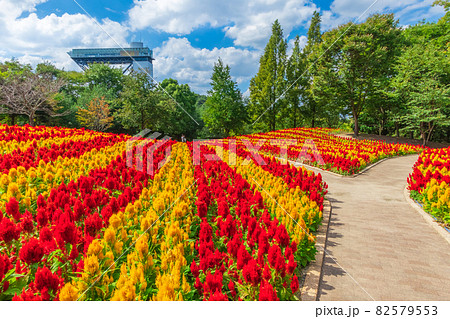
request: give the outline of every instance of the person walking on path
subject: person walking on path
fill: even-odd
[[[186,142],[186,138],[184,134],[182,134],[181,138],[181,142],[185,143]]]

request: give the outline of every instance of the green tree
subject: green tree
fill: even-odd
[[[113,68],[107,64],[102,64],[96,63],[91,65],[84,73],[86,80],[90,87],[99,85],[104,87],[109,90],[112,90],[113,94],[118,94],[122,90],[123,86],[124,76],[121,69]]]
[[[286,76],[286,55],[287,43],[283,36],[283,31],[277,19],[272,26],[272,34],[268,42],[260,59],[258,73],[250,80],[250,100],[249,111],[251,119],[254,123],[254,129],[259,130],[276,130],[277,119],[280,115],[280,111],[285,107],[286,101],[283,96],[287,87]]]
[[[196,132],[200,129],[199,116],[196,111],[197,95],[190,88],[188,84],[179,84],[177,80],[171,79],[165,79],[160,84],[159,90],[161,98],[160,103],[165,115],[161,118],[161,130],[174,137],[179,137],[183,134],[189,139],[196,137]]]
[[[50,62],[49,61],[45,61],[45,62],[37,64],[36,68],[35,73],[39,75],[49,77],[53,79],[55,79],[62,76],[60,75],[65,71],[60,70]]]
[[[211,78],[211,88],[208,92],[208,97],[205,103],[205,110],[202,117],[208,130],[218,136],[225,137],[229,136],[230,132],[237,133],[242,127],[246,119],[246,112],[241,93],[237,86],[236,82],[232,80],[230,73],[230,67],[227,65],[225,66],[220,58],[214,65],[213,72]]]
[[[317,57],[314,53],[319,45],[322,41],[321,24],[321,17],[319,12],[314,11],[307,34],[307,43],[303,51],[308,67],[305,70],[303,84],[304,86],[303,95],[305,114],[310,120],[311,127],[315,127],[317,123],[317,119],[321,113],[319,109],[320,105],[317,102],[313,94],[311,85],[314,81],[314,70],[313,66]]]
[[[160,105],[161,95],[151,83],[145,73],[133,73],[125,77],[124,85],[119,98],[121,108],[116,109],[115,116],[124,128],[134,133],[138,130],[142,130],[146,128],[154,130],[159,129],[158,123],[162,115],[162,110]]]
[[[89,129],[102,132],[111,127],[114,118],[110,115],[110,111],[109,106],[105,101],[104,97],[101,98],[94,98],[89,104],[86,108],[80,108],[77,113],[77,118],[80,123],[85,127]]]
[[[350,23],[324,33],[323,41],[315,54],[318,59],[315,68],[312,90],[315,99],[329,108],[343,109],[352,115],[354,126],[354,134],[359,135],[359,116],[368,103],[376,103],[375,93],[381,89],[386,78],[392,76],[393,63],[398,53],[398,41],[401,31],[398,27],[398,22],[394,18],[393,14],[375,14],[367,19],[364,23],[354,25]]]
[[[450,113],[450,61],[447,56],[446,52],[439,48],[439,46],[430,42],[416,43],[411,47],[406,49],[403,53],[396,68],[398,72],[393,81],[393,86],[395,90],[395,94],[406,104],[407,110],[402,117],[403,123],[407,125],[405,129],[411,129],[419,131],[421,137],[424,145],[429,141],[435,129],[439,127],[448,127],[450,123],[449,117]]]
[[[288,60],[286,71],[287,86],[288,90],[286,94],[286,98],[288,103],[284,111],[285,115],[284,116],[287,120],[287,125],[291,127],[297,127],[302,121],[305,115],[301,108],[304,102],[304,98],[308,84],[307,77],[305,76],[306,68],[306,55],[300,50],[299,36],[296,36],[292,53]]]
[[[87,96],[86,90],[90,90],[88,86],[86,86],[86,80],[84,75],[82,72],[70,71],[63,71],[59,70],[58,77],[63,79],[65,83],[60,91],[59,103],[64,111],[67,111],[67,115],[56,118],[50,120],[49,124],[57,126],[76,127],[80,127],[77,119],[76,118],[76,114],[80,106],[85,106],[93,98],[89,97],[85,97],[83,103],[80,99],[81,95]],[[100,93],[97,97],[101,97]]]

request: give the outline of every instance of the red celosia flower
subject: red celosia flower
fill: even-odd
[[[77,221],[81,219],[84,215],[84,207],[80,200],[78,199],[76,199],[73,211],[74,217],[75,220]]]
[[[4,276],[12,267],[10,260],[8,257],[8,256],[0,254],[0,282],[3,280]]]
[[[42,297],[38,295],[35,295],[35,292],[31,290],[25,291],[25,288],[23,288],[22,293],[19,295],[16,294],[13,298],[12,300],[15,301],[42,301]]]
[[[22,230],[28,233],[32,232],[34,227],[33,226],[33,218],[31,214],[27,209],[24,214],[22,216],[21,226]]]
[[[45,208],[46,206],[46,201],[44,197],[40,194],[37,198],[37,207],[40,208]]]
[[[279,300],[275,291],[273,287],[269,282],[265,281],[263,281],[260,288],[259,301],[268,301]]]
[[[248,263],[244,266],[243,271],[242,273],[245,280],[249,283],[255,286],[258,285],[261,279],[260,269],[254,259],[250,259]]]
[[[46,288],[51,291],[56,292],[58,288],[59,282],[60,281],[57,275],[54,274],[46,267],[42,268],[38,268],[36,272],[35,279],[35,286],[38,290],[42,291],[45,287]]]
[[[20,259],[24,262],[28,264],[32,264],[41,261],[42,258],[44,254],[44,250],[39,241],[35,238],[31,238],[28,242],[24,244],[20,250],[19,255]]]
[[[109,220],[112,215],[113,215],[113,211],[111,205],[107,205],[103,207],[101,211],[102,218],[105,222],[106,225],[109,225]]]
[[[297,266],[297,264],[294,259],[294,256],[291,254],[289,258],[289,261],[287,266],[286,269],[289,274],[292,274],[295,269]]]
[[[224,294],[221,292],[218,291],[214,292],[208,300],[211,301],[228,301],[228,297]]]
[[[271,266],[274,268],[276,267],[279,254],[281,254],[281,251],[279,246],[278,245],[274,245],[270,247],[268,253],[268,260]]]
[[[45,210],[45,208],[38,208],[37,210],[36,219],[39,227],[41,227],[45,226],[48,222],[48,218],[47,214]]]
[[[292,293],[298,292],[297,291],[299,288],[299,281],[297,276],[295,274],[292,279],[291,283],[290,287],[291,286]]]
[[[275,236],[276,241],[283,247],[287,247],[289,245],[290,239],[288,234],[284,225],[279,225],[277,228]]]
[[[72,260],[76,259],[78,257],[79,253],[75,245],[74,245],[71,250],[71,252],[69,256],[69,259]]]
[[[202,283],[201,283],[199,278],[197,276],[194,286],[201,296],[202,294],[203,296],[203,287]]]
[[[200,242],[208,242],[212,240],[212,228],[210,224],[204,219],[201,224],[199,235],[199,238]]]
[[[114,196],[111,200],[109,206],[110,204],[113,214],[118,212],[120,208],[116,198]]]
[[[230,288],[230,292],[233,298],[237,297],[236,296],[235,284],[234,283],[231,279],[228,285],[229,290]]]
[[[21,214],[19,210],[19,203],[16,199],[15,197],[11,197],[8,203],[6,203],[6,212],[8,215],[13,217],[16,222],[20,220],[21,216]]]
[[[48,227],[43,227],[40,231],[39,235],[39,239],[43,242],[45,242],[53,240],[53,236],[52,233]]]
[[[290,245],[293,254],[295,254],[297,250],[297,244],[294,240],[291,244],[291,247]]]
[[[59,246],[63,246],[65,243],[69,243],[73,245],[76,244],[77,236],[76,230],[76,226],[74,224],[70,219],[70,215],[68,213],[64,213],[58,218],[58,222],[55,229],[54,234]]]
[[[193,277],[198,277],[199,275],[199,269],[195,261],[193,260],[190,267],[191,273],[195,276]]]
[[[17,240],[18,239],[20,235],[20,231],[16,226],[10,219],[5,217],[0,223],[0,239],[7,243],[8,243],[13,240]]]
[[[102,227],[102,222],[103,222],[98,213],[97,211],[96,213],[86,218],[85,223],[85,232],[90,235],[94,237],[97,233]]]
[[[229,209],[228,204],[223,198],[222,200],[218,201],[218,210],[217,212],[218,216],[223,216],[221,217],[226,218],[227,217],[229,213]]]
[[[220,271],[216,271],[213,275],[209,270],[207,274],[206,273],[205,281],[203,287],[205,296],[208,293],[222,292],[223,280],[223,275]]]
[[[247,263],[251,258],[250,254],[249,254],[244,245],[241,244],[241,245],[238,252],[237,263],[237,267],[238,269],[242,269]]]
[[[202,218],[206,217],[208,208],[205,202],[197,200],[196,203],[198,216],[201,218]]]
[[[263,271],[263,277],[267,282],[272,277],[270,269],[268,265],[266,264]]]

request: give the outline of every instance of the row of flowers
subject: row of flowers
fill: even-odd
[[[7,174],[11,168],[16,168],[20,166],[28,170],[31,167],[36,167],[42,161],[46,163],[54,161],[60,157],[77,158],[83,154],[95,148],[98,149],[116,144],[118,142],[126,140],[126,136],[122,135],[87,133],[86,134],[63,137],[58,137],[38,140],[34,140],[30,146],[23,149],[18,148],[9,153],[3,151],[0,147],[0,172]]]
[[[381,141],[365,140],[358,140],[346,137],[341,137],[333,134],[333,129],[323,128],[294,128],[237,137],[241,140],[248,140],[254,145],[258,145],[258,151],[263,154],[267,154],[279,156],[282,148],[287,149],[287,156],[289,160],[297,161],[341,174],[346,175],[354,174],[365,168],[368,165],[386,157],[416,153],[421,151],[422,147],[406,144],[392,144]],[[247,146],[241,142],[238,142],[238,148]],[[261,146],[257,143],[263,143]]]
[[[115,213],[111,216],[103,237],[95,240],[89,246],[81,273],[77,278],[63,287],[60,296],[60,300],[177,300],[190,299],[191,290],[186,277],[188,269],[185,255],[192,255],[193,244],[188,241],[193,216],[189,213],[193,210],[194,183],[192,159],[186,145],[179,143],[173,146],[170,158],[147,186],[142,189],[137,199],[129,202],[126,208]]]
[[[449,226],[450,224],[450,147],[445,149],[428,149],[423,151],[414,165],[413,171],[408,178],[408,186],[412,198],[423,204],[424,210],[433,215],[439,221]]]
[[[194,286],[203,300],[293,300],[299,287],[299,280],[295,272],[297,268],[296,256],[299,242],[290,237],[285,226],[274,216],[266,205],[260,192],[254,188],[234,169],[222,161],[206,161],[202,158],[202,166],[196,166],[195,175],[198,182],[197,205],[197,215],[200,225],[195,246],[196,254],[190,266],[195,282]],[[209,153],[206,149],[202,153]]]
[[[11,126],[0,124],[0,154],[10,153],[14,150],[19,149],[23,150],[31,146],[35,142],[52,138],[64,138],[71,137],[94,134],[101,135],[111,135],[113,134],[95,132],[83,129],[75,129],[55,127],[48,127],[40,126],[32,127],[28,125],[22,126]]]
[[[77,159],[72,158],[45,164],[40,162],[37,173],[34,167],[27,171],[22,167],[17,170],[11,169],[8,175],[3,175],[5,181],[0,188],[4,198],[8,198],[4,213],[0,213],[0,254],[4,265],[0,274],[0,286],[2,298],[10,298],[13,294],[15,300],[48,300],[58,299],[61,286],[83,268],[84,258],[90,244],[94,239],[102,236],[104,228],[109,225],[109,218],[138,197],[143,187],[147,185],[150,176],[126,165],[125,145],[122,141],[114,145],[88,152]],[[44,286],[38,284],[42,274],[49,278]],[[157,153],[155,163],[163,159],[163,153]],[[56,175],[52,176],[56,169]]]

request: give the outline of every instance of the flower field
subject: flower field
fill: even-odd
[[[424,210],[433,215],[439,221],[443,223],[448,227],[450,224],[450,147],[445,149],[428,149],[422,152],[416,163],[414,165],[413,170],[408,179],[408,187],[411,192],[411,197],[422,203]]]
[[[301,162],[343,175],[349,175],[357,173],[369,165],[384,158],[389,157],[417,153],[421,151],[423,147],[406,144],[392,144],[381,141],[365,140],[358,140],[332,135],[333,129],[323,128],[294,128],[270,132],[241,136],[237,138],[250,140],[253,145],[258,145],[260,152],[264,154],[280,154],[280,148],[287,148],[287,159]],[[275,139],[281,139],[279,144],[272,142]],[[316,157],[317,153],[321,155],[321,161]],[[238,149],[244,145],[238,142]],[[306,146],[304,152],[301,151],[304,145]],[[307,140],[311,140],[315,143],[313,144]],[[264,143],[261,146],[258,142]]]
[[[128,152],[126,146],[130,136],[71,129],[40,127],[14,127],[0,125],[0,300],[295,300],[299,287],[299,270],[315,257],[315,233],[321,221],[326,185],[320,176],[304,169],[286,165],[266,154],[261,155],[265,166],[242,147],[234,149],[226,145],[213,147],[196,143],[179,143],[172,141],[160,144],[153,140],[142,139],[134,142]],[[210,156],[222,155],[222,160],[211,160]],[[201,150],[198,160],[193,157],[197,149]],[[147,156],[154,150],[151,160]],[[142,155],[135,155],[140,148]],[[171,155],[166,158],[167,149]]]

